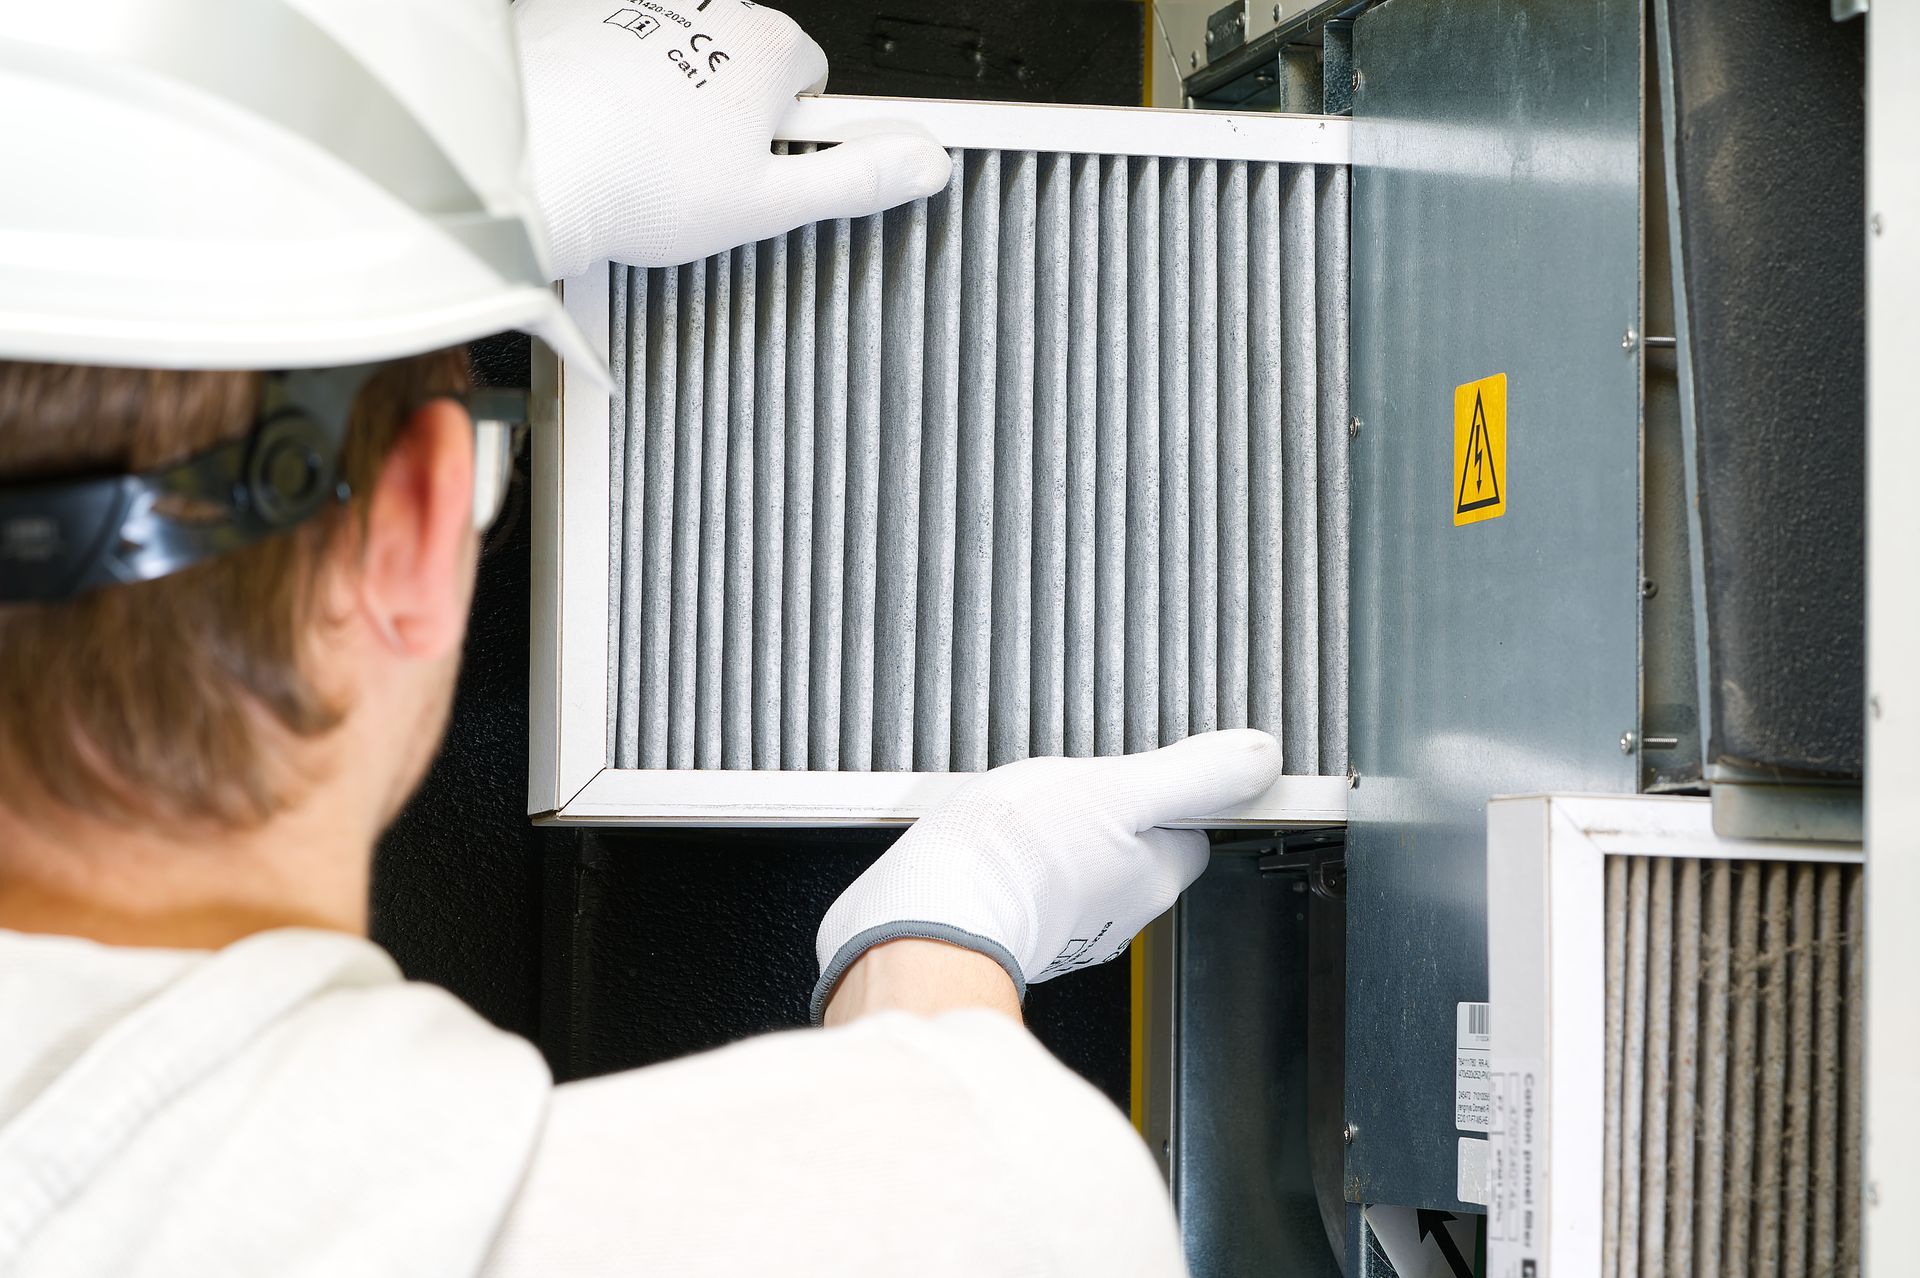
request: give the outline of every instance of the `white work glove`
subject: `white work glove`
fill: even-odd
[[[520,0],[512,7],[527,108],[529,152],[537,197],[548,224],[555,276],[569,278],[602,258],[642,267],[675,265],[785,232],[808,221],[866,215],[933,193],[946,185],[951,165],[946,151],[923,133],[878,134],[806,155],[778,156],[770,151],[777,126],[797,94],[822,89],[828,69],[823,51],[788,16],[743,0]]]
[[[815,946],[822,972],[810,1006],[817,1023],[840,977],[869,947],[912,936],[950,942],[992,957],[1006,969],[1023,999],[1027,985],[1117,958],[1140,929],[1166,910],[1207,865],[1207,840],[1200,831],[1156,829],[1158,822],[1206,817],[1264,792],[1281,772],[1281,747],[1267,733],[1243,729],[1198,735],[1156,751],[1121,757],[1032,759],[1003,766],[971,781],[914,826],[837,899],[820,925]]]

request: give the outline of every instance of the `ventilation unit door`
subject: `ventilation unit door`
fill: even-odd
[[[551,549],[535,607],[553,609],[548,741],[535,740],[535,808],[567,819],[889,820],[909,818],[964,774],[1032,755],[1105,755],[1150,748],[1208,728],[1256,725],[1281,739],[1289,780],[1238,820],[1343,820],[1346,761],[1346,122],[1308,118],[815,100],[790,125],[794,151],[838,140],[848,120],[906,112],[953,146],[953,179],[936,197],[869,219],[822,223],[676,269],[600,268],[567,286],[568,305],[590,333],[603,333],[617,391],[610,397],[558,380]],[[573,480],[597,461],[599,482]]]

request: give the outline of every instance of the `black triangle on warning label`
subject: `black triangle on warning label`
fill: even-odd
[[[1470,432],[1464,455],[1455,514],[1462,514],[1499,504],[1501,500],[1500,484],[1480,393],[1476,390]]]

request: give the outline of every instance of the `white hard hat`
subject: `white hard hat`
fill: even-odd
[[[550,289],[544,230],[527,170],[520,85],[507,4],[475,0],[65,0],[10,8],[0,35],[0,329],[0,358],[137,367],[260,369],[332,366],[399,358],[511,328],[537,334],[589,377],[605,368]]]

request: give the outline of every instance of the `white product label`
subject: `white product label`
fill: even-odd
[[[1457,1020],[1455,1062],[1455,1123],[1458,1131],[1487,1132],[1491,1130],[1492,1097],[1489,1082],[1489,1057],[1491,1040],[1489,1029],[1489,1003],[1457,1003]]]
[[[1544,1074],[1538,1058],[1503,1059],[1490,1078],[1493,1100],[1487,1171],[1490,1278],[1538,1278],[1544,1254],[1545,1208],[1544,1191]]]
[[[1490,1142],[1486,1139],[1472,1136],[1457,1137],[1456,1195],[1461,1201],[1486,1205],[1489,1200],[1487,1183],[1488,1175]]]

